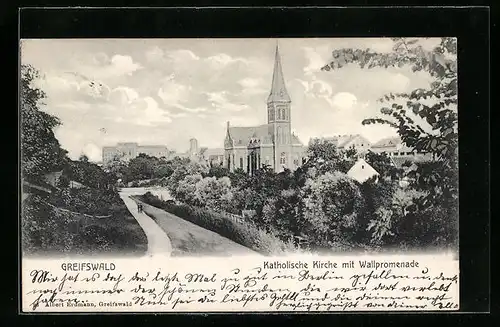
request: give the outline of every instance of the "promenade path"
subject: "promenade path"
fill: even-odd
[[[171,256],[172,248],[170,240],[168,236],[146,213],[138,213],[136,201],[129,197],[132,195],[137,195],[144,194],[143,190],[138,188],[137,189],[131,188],[125,188],[120,191],[120,196],[130,212],[132,214],[146,234],[148,241],[148,249],[146,253],[147,256]]]
[[[160,229],[165,238],[169,240],[171,256],[207,256],[262,255],[254,251],[214,232],[206,229],[153,206],[143,203],[145,213],[139,214],[138,222],[142,225],[141,221],[146,217],[149,221],[144,224],[145,231],[148,236],[148,231],[153,234],[153,238],[161,237]],[[126,201],[127,206],[136,217],[137,211],[137,207],[135,201],[128,196],[144,194],[147,191],[143,188],[130,188],[128,189],[123,189],[121,194],[126,195],[128,202],[132,201],[132,208]],[[152,223],[156,227],[151,227]],[[161,251],[161,248],[157,250]]]

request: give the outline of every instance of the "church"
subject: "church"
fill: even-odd
[[[241,169],[251,174],[265,165],[271,168],[276,172],[280,172],[286,169],[294,170],[303,164],[306,149],[297,136],[291,132],[291,99],[286,89],[278,46],[276,46],[274,68],[270,93],[267,99],[267,124],[248,127],[232,126],[227,121],[227,130],[224,142],[224,166],[231,171]]]

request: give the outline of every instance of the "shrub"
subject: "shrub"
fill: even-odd
[[[117,193],[112,191],[89,189],[64,189],[48,198],[37,196],[32,196],[23,202],[22,215],[22,239],[23,253],[43,252],[84,253],[99,253],[125,250],[129,252],[145,252],[147,245],[147,239],[143,230],[133,218]],[[86,217],[82,213],[94,215],[111,215],[111,217],[99,219]],[[72,211],[70,212],[61,210],[61,208]],[[51,207],[50,203],[56,207]]]
[[[160,200],[152,195],[145,195],[139,197],[146,203],[162,208],[171,213],[179,217],[234,241],[235,242],[259,252],[267,255],[284,253],[296,250],[292,243],[282,241],[276,236],[266,232],[248,221],[238,222],[228,215],[211,210],[207,208],[195,207],[185,204],[178,205],[170,203],[168,204],[164,201],[158,206]]]
[[[345,174],[339,172],[329,173],[312,178],[308,178],[302,190],[304,226],[305,233],[316,246],[330,247],[333,246],[338,242],[350,241],[359,227],[358,224],[358,216],[362,211],[364,203],[359,187],[352,179]]]
[[[226,211],[230,207],[230,203],[232,199],[231,183],[228,177],[223,177],[219,178],[213,177],[205,177],[197,182],[195,186],[195,192],[194,196],[197,203],[204,207],[218,211]]]

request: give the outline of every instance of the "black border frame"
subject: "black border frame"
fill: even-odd
[[[19,11],[19,37],[24,38],[82,38],[193,37],[369,37],[392,36],[458,36],[459,84],[460,177],[460,313],[486,312],[490,310],[490,218],[489,171],[490,143],[489,132],[490,12],[488,7],[457,7],[453,8],[435,7],[352,7],[348,8],[330,7],[315,8],[311,7],[235,7],[185,8],[81,8],[77,9],[37,8],[24,8]],[[402,312],[383,312],[391,314],[391,319],[402,313],[413,315],[412,319],[426,313]],[[378,315],[370,312],[354,312],[345,315]],[[279,314],[259,312],[288,319],[290,313]],[[41,314],[23,313],[29,321]],[[310,314],[292,314],[312,320]],[[258,322],[248,314],[244,314],[246,320]],[[208,316],[203,313],[196,313],[193,317]],[[17,262],[20,266],[19,244]],[[161,313],[178,316],[183,314]],[[210,314],[216,318],[220,313]],[[67,318],[73,314],[63,314]],[[90,319],[95,321],[96,314]]]

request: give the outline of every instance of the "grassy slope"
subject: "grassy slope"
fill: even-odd
[[[258,253],[217,234],[171,214],[165,211],[144,203],[144,212],[154,219],[169,237],[173,248],[172,255],[175,256],[207,256],[205,255],[218,256],[245,255],[245,254],[254,255]]]
[[[30,214],[23,214],[23,218],[28,220],[27,224],[35,223],[36,228],[23,227],[23,236],[26,240],[23,244],[23,250],[26,255],[44,255],[48,254],[52,256],[77,255],[90,255],[94,256],[109,255],[143,255],[147,249],[147,238],[143,230],[132,215],[128,211],[122,201],[123,208],[120,206],[116,207],[110,218],[99,219],[95,218],[89,218],[74,212],[68,212],[57,207],[53,208],[46,207],[41,215],[39,209],[44,203],[25,204],[37,209]]]

